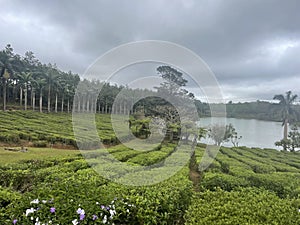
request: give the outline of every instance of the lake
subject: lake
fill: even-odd
[[[263,148],[267,148],[282,149],[275,146],[274,142],[281,140],[283,137],[283,130],[282,123],[280,122],[265,121],[253,119],[245,119],[229,118],[225,118],[227,124],[231,123],[237,131],[238,135],[243,137],[239,142],[239,146],[256,147]],[[201,118],[199,123],[201,127],[208,127],[210,124],[214,124],[219,122],[224,121],[224,118],[208,117],[210,118]],[[232,147],[232,143],[230,141],[222,144],[223,146]],[[202,139],[201,142],[208,143],[208,138],[206,139]]]

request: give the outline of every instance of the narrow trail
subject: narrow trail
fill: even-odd
[[[189,167],[189,177],[192,182],[193,182],[194,190],[195,192],[199,192],[200,190],[200,181],[202,177],[202,176],[198,169],[198,165],[196,160],[195,153],[193,153],[193,155],[191,157]]]

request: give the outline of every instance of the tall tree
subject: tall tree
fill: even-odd
[[[48,112],[51,112],[51,92],[55,83],[55,82],[58,77],[59,73],[55,65],[53,65],[49,64],[48,67],[46,75],[46,79],[48,87]]]
[[[32,73],[28,72],[23,72],[18,74],[17,74],[19,85],[20,83],[20,101],[22,101],[22,92],[24,89],[24,109],[27,110],[28,94],[28,89],[32,81]]]
[[[289,121],[290,123],[292,119],[295,115],[295,112],[293,108],[293,104],[296,100],[297,99],[297,95],[293,95],[291,91],[287,91],[285,96],[281,94],[279,95],[275,95],[273,99],[279,101],[280,108],[282,117],[282,124],[284,127],[283,140],[286,141],[287,141],[288,137],[288,127]],[[284,150],[287,150],[287,148],[288,147],[284,146]]]
[[[46,84],[46,79],[42,78],[43,79],[36,79],[34,83],[32,84],[34,84],[34,88],[39,92],[39,110],[41,114],[43,112],[42,108],[43,104],[43,90],[47,83]]]
[[[6,110],[7,94],[7,83],[10,78],[11,78],[13,71],[13,66],[14,56],[13,49],[9,43],[5,48],[5,49],[0,52],[0,76],[2,88],[3,105],[3,109],[4,111]]]
[[[186,85],[188,81],[187,80],[183,78],[183,74],[177,70],[169,66],[159,66],[157,69],[157,71],[161,78],[165,79],[164,80],[160,85],[160,87],[156,87],[157,90],[169,93],[173,95],[183,94],[184,93],[189,93],[184,89],[182,87],[186,86]]]

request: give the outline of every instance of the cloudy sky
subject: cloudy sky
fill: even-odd
[[[55,63],[63,70],[71,70],[82,75],[87,67],[97,58],[112,48],[128,42],[144,40],[161,40],[173,42],[186,47],[198,54],[209,66],[216,76],[221,87],[226,100],[241,101],[251,101],[259,99],[268,100],[278,93],[283,93],[289,90],[299,94],[300,78],[300,1],[294,0],[281,1],[277,0],[195,0],[157,1],[153,0],[109,1],[83,1],[75,0],[33,1],[0,0],[0,45],[3,49],[7,43],[12,44],[15,52],[23,55],[26,51],[31,50],[44,63]]]

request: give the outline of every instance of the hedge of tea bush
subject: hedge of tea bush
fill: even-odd
[[[193,198],[190,206],[185,215],[186,225],[205,225],[212,224],[216,225],[235,224],[244,224],[253,225],[262,224],[266,225],[277,224],[291,225],[300,224],[300,214],[298,206],[297,206],[292,203],[297,200],[283,199],[272,193],[263,189],[245,188],[229,192],[219,189],[212,191],[205,191],[201,193],[197,193]]]

